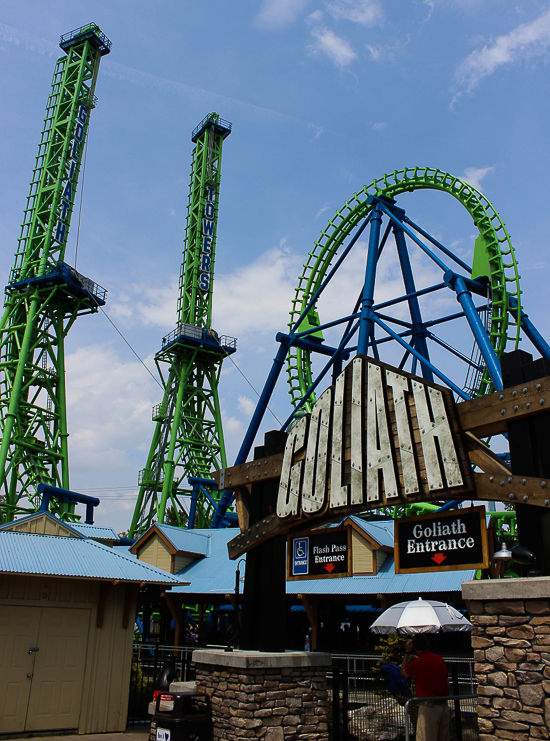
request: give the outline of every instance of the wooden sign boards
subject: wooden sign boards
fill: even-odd
[[[532,416],[545,410],[550,402],[550,376],[468,401],[455,403],[451,390],[364,356],[357,356],[347,365],[334,384],[320,395],[311,413],[301,418],[289,432],[284,453],[245,463],[213,474],[220,488],[235,490],[241,533],[228,544],[230,558],[238,558],[249,549],[273,536],[310,529],[345,516],[383,507],[404,506],[411,503],[447,500],[522,502],[550,509],[550,482],[533,477],[513,476],[511,470],[478,437],[505,432],[508,421]],[[250,485],[279,479],[278,497],[271,513],[258,522],[250,522]],[[473,473],[472,463],[482,469]]]
[[[394,521],[394,553],[396,573],[411,573],[473,569],[484,569],[489,567],[489,554],[485,511],[485,507],[474,507],[446,512],[399,519]]]

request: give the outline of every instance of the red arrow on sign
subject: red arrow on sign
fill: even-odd
[[[329,563],[324,567],[327,572],[330,573],[335,569],[335,565],[333,563]]]
[[[439,566],[446,558],[446,556],[440,553],[438,553],[431,557]]]

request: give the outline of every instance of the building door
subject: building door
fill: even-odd
[[[0,609],[0,733],[15,733],[24,732],[36,653],[29,649],[37,647],[37,642],[41,608],[7,606]]]
[[[74,729],[78,727],[79,722],[90,616],[90,610],[85,609],[10,607],[2,611],[2,616],[7,615],[5,632],[0,633],[3,645],[10,644],[5,651],[6,672],[0,662],[0,707],[4,705],[0,723],[0,732],[16,732],[46,730]],[[9,701],[10,692],[13,699]],[[4,631],[4,623],[0,629]]]

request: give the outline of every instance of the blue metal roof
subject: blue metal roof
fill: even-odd
[[[370,521],[366,521],[356,516],[350,516],[350,519],[360,528],[373,539],[382,546],[389,547],[393,549],[394,545],[394,520]]]
[[[306,594],[374,596],[378,594],[397,594],[401,593],[419,595],[430,593],[461,592],[461,582],[475,578],[475,570],[459,571],[433,572],[417,574],[395,574],[393,554],[388,554],[377,574],[372,576],[355,576],[351,577],[289,581],[286,588],[287,594]],[[217,530],[194,530],[196,534],[210,535],[211,548],[206,557],[194,561],[177,574],[189,581],[189,585],[177,587],[171,591],[193,594],[203,594],[220,595],[234,592],[237,561],[228,560],[227,543],[241,532],[237,527]],[[389,534],[393,529],[393,522],[361,522],[363,529],[383,546],[389,543]],[[240,568],[241,576],[244,576],[244,563]],[[393,531],[391,543],[393,546]]]
[[[475,578],[475,570],[435,572],[408,574],[396,574],[394,570],[394,555],[389,553],[377,574],[372,576],[357,576],[338,578],[299,580],[287,582],[287,594],[294,594],[371,595],[384,594],[419,594],[461,591],[462,582]]]
[[[118,540],[119,536],[112,528],[108,527],[82,523],[71,523],[72,528],[87,538],[94,538],[106,540]]]
[[[127,556],[121,552],[90,539],[73,538],[7,531],[3,530],[0,534],[0,572],[8,573],[118,580],[126,582],[143,582],[170,585],[181,584],[182,580],[154,567]]]
[[[210,537],[213,530],[188,530],[181,528],[158,523],[155,523],[153,527],[156,526],[170,542],[176,550],[199,556],[204,556],[208,555],[209,549]],[[148,535],[145,532],[144,536]]]
[[[204,537],[208,536],[209,549],[207,554],[191,563],[176,575],[192,583],[188,585],[177,587],[172,591],[178,592],[220,595],[233,592],[235,587],[235,575],[238,561],[230,561],[226,544],[240,533],[239,528],[223,528],[188,531]],[[244,576],[243,563],[241,569],[241,575]]]

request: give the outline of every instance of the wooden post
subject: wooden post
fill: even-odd
[[[513,475],[550,477],[550,412],[543,412],[531,418],[508,421],[508,435]],[[525,504],[516,504],[518,536],[520,544],[534,551],[536,555],[536,563],[532,565],[544,575],[550,575],[550,512]],[[542,358],[534,361],[529,353],[520,350],[501,355],[501,364],[503,376],[503,383],[505,388],[550,375],[550,362]]]
[[[286,537],[276,536],[248,551],[243,595],[240,648],[248,650],[257,650],[271,652],[283,652],[285,648],[286,582]],[[278,489],[278,480],[273,479],[252,484],[249,514],[251,524],[261,521],[266,516],[275,512]],[[258,460],[283,451],[287,433],[274,431],[266,433],[263,446],[255,449],[254,459]]]
[[[311,628],[311,650],[318,650],[318,607],[317,600],[312,600],[306,595],[299,594],[298,597],[301,601],[305,609]]]

